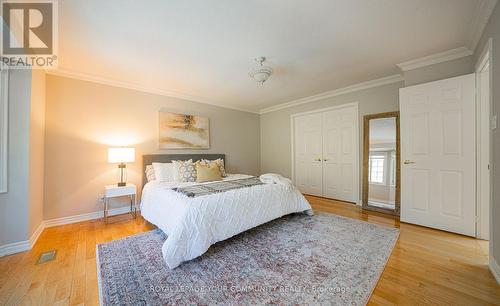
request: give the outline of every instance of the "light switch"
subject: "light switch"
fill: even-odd
[[[497,116],[496,114],[492,116],[491,121],[491,125],[490,123],[491,129],[491,130],[495,130],[497,127]]]

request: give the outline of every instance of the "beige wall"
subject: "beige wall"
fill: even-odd
[[[492,38],[493,48],[491,67],[493,76],[492,85],[492,115],[500,113],[500,4],[497,4],[481,38],[474,56],[476,62],[490,37]],[[500,185],[500,127],[492,131],[492,180],[491,184],[492,188],[491,219],[492,234],[490,238],[492,242],[492,255],[498,265],[500,265],[500,188],[497,187]]]
[[[405,86],[410,86],[428,82],[435,81],[458,76],[473,73],[474,61],[473,56],[468,56],[461,58],[436,64],[404,72],[403,76],[405,81]]]
[[[0,205],[1,209],[0,218],[0,246],[7,244],[26,240],[29,238],[28,227],[28,196],[29,192],[28,188],[29,172],[29,138],[31,70],[10,70],[9,75],[9,121],[8,170],[8,192],[0,195]]]
[[[30,149],[29,154],[29,235],[33,234],[43,220],[44,166],[45,124],[45,109],[46,111],[45,98],[46,94],[45,73],[41,70],[32,70],[31,96],[29,144]]]
[[[107,147],[112,146],[124,145],[136,147],[137,161],[128,166],[128,181],[140,186],[142,178],[142,155],[156,153],[225,153],[227,157],[227,167],[229,172],[259,174],[260,166],[259,115],[243,112],[172,98],[72,79],[48,75],[46,80],[47,100],[45,147],[45,176],[44,219],[58,218],[103,210],[97,199],[103,191],[103,185],[116,183],[116,165],[107,164]],[[160,109],[176,112],[207,116],[210,118],[210,150],[158,150],[158,113]]]
[[[395,111],[399,110],[399,88],[403,86],[402,82],[397,83],[391,84],[355,92],[305,104],[268,113],[261,115],[261,169],[262,173],[270,172],[279,173],[287,177],[291,177],[291,129],[290,116],[293,114],[354,102],[359,102],[360,126],[361,128],[364,115],[384,112]],[[362,140],[363,129],[360,128],[359,142],[361,148],[363,147]],[[360,178],[361,176],[362,154],[360,154]]]

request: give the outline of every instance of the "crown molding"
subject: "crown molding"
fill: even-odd
[[[495,7],[497,3],[497,0],[480,0],[477,6],[470,24],[469,29],[467,40],[467,45],[469,49],[475,51],[475,50],[480,39]]]
[[[260,112],[231,106],[221,103],[208,100],[203,98],[180,93],[171,91],[166,91],[151,87],[147,87],[127,82],[119,81],[99,76],[63,69],[51,69],[46,71],[47,74],[61,77],[76,79],[100,84],[148,93],[168,97],[186,100],[191,102],[195,102],[215,106],[233,110],[257,114]]]
[[[453,49],[423,57],[404,62],[397,65],[403,72],[420,68],[440,63],[472,55],[473,51],[466,47],[458,47],[460,48]]]
[[[260,114],[263,114],[287,108],[304,104],[349,93],[371,88],[394,83],[401,82],[404,80],[402,76],[398,74],[390,76],[363,82],[349,86],[307,97],[280,104],[266,108],[260,110]]]

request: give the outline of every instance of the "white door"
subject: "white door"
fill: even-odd
[[[356,164],[357,160],[356,147],[356,141],[359,141],[356,133],[357,115],[355,107],[349,107],[334,110],[323,113],[323,194],[325,197],[353,202],[357,202],[356,175],[357,171]]]
[[[322,183],[322,113],[300,116],[295,118],[294,126],[295,160],[295,184],[301,192],[312,195],[323,196]]]
[[[475,87],[475,76],[473,74],[400,89],[401,141],[402,156],[401,181],[401,221],[422,225],[471,236],[475,236]]]

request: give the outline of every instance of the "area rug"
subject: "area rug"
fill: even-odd
[[[205,254],[170,271],[163,260],[161,248],[167,236],[159,229],[103,244],[97,246],[97,264],[101,305],[142,305],[201,304],[205,305],[220,304],[231,305],[298,304],[365,305],[381,274],[399,235],[398,229],[384,227],[357,220],[322,213],[312,216],[299,214],[287,216],[270,222],[212,246]]]

